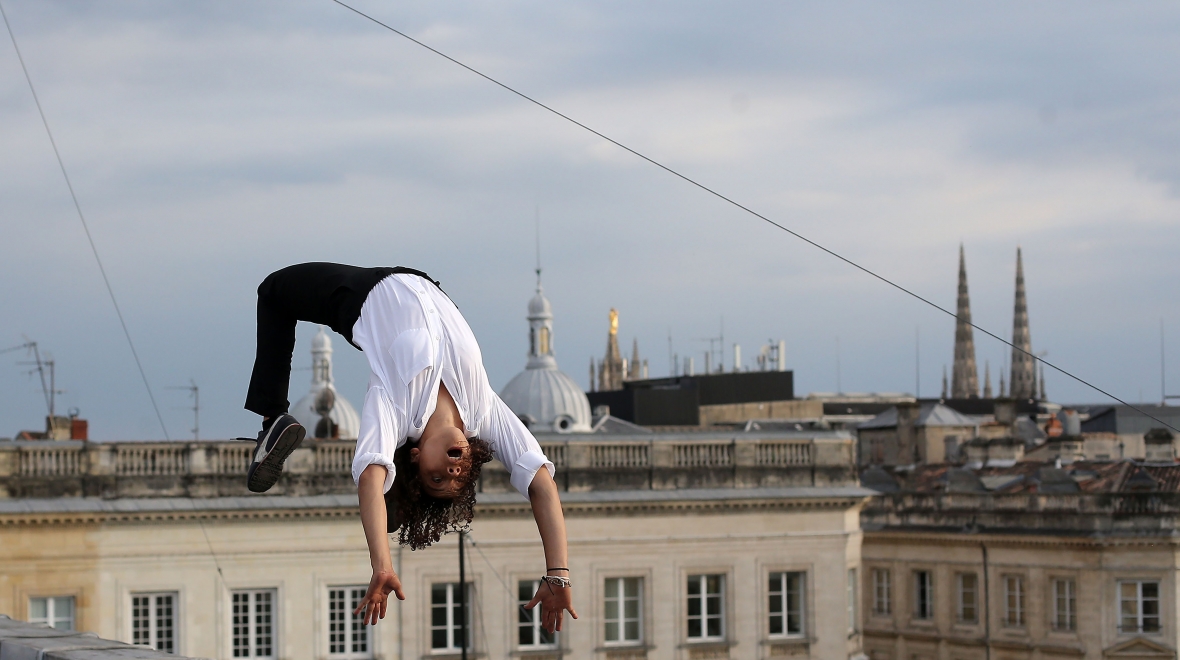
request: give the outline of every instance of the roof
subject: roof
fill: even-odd
[[[1021,461],[1009,466],[992,466],[970,469],[948,464],[931,464],[919,465],[907,472],[897,474],[901,492],[944,492],[948,490],[948,483],[966,483],[964,475],[950,473],[970,472],[976,476],[989,493],[1110,493],[1151,491],[1156,492],[1180,492],[1180,464],[1157,464],[1126,460],[1122,461],[1081,461],[1059,467],[1055,462]]]
[[[963,414],[949,407],[939,403],[922,403],[914,427],[976,426],[980,423],[978,419]],[[876,429],[893,428],[898,425],[898,408],[894,406],[865,423],[859,425],[858,429]]]
[[[1089,418],[1082,422],[1082,432],[1108,432],[1122,434],[1142,434],[1154,428],[1162,428],[1163,424],[1146,415],[1151,415],[1176,428],[1180,428],[1180,406],[1169,406],[1138,404],[1134,407],[1144,412],[1138,411],[1126,405],[1094,406],[1081,406],[1077,408],[1080,412],[1089,413]]]

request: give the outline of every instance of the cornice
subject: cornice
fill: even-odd
[[[0,532],[5,528],[27,526],[125,524],[162,523],[194,521],[265,521],[299,519],[359,518],[359,508],[325,508],[321,509],[288,509],[219,511],[199,510],[180,512],[172,511],[127,513],[87,512],[66,512],[47,514],[10,514],[0,515]]]
[[[201,508],[201,500],[191,500],[193,507],[185,510],[99,511],[12,512],[0,514],[0,530],[16,527],[75,525],[177,523],[190,521],[267,522],[290,520],[318,520],[359,518],[359,508],[355,506],[316,506],[261,508]],[[563,502],[563,510],[568,517],[590,517],[620,515],[684,515],[771,511],[834,511],[850,509],[862,505],[864,497],[830,497],[823,498],[789,499],[759,498],[714,501],[706,500],[674,500],[627,502]],[[528,501],[476,505],[476,518],[512,518],[531,517],[532,511]]]
[[[1082,532],[1072,535],[1052,531],[1045,534],[1022,534],[981,532],[956,532],[890,529],[886,530],[867,530],[863,532],[864,544],[901,545],[915,544],[963,547],[977,547],[984,542],[990,547],[1041,547],[1089,549],[1136,546],[1165,545],[1180,547],[1180,540],[1167,531],[1157,536],[1108,536],[1093,532]]]

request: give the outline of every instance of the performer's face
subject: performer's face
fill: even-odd
[[[410,450],[410,460],[417,465],[419,472],[419,479],[426,493],[436,498],[452,499],[464,485],[463,477],[469,468],[469,443],[461,431],[451,426],[429,435],[424,434],[419,442],[419,446]]]

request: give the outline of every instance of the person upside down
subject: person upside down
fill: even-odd
[[[418,550],[439,541],[443,533],[466,528],[472,520],[481,466],[495,457],[509,469],[511,484],[529,500],[544,549],[547,570],[528,609],[541,605],[541,624],[550,632],[561,631],[565,611],[576,619],[569,576],[565,524],[552,465],[531,433],[490,387],[476,338],[455,305],[427,273],[403,267],[364,268],[330,263],[309,263],[290,266],[270,274],[258,288],[257,351],[245,408],[264,417],[246,482],[252,492],[266,492],[280,477],[285,459],[302,441],[307,431],[290,415],[287,397],[298,320],[328,325],[365,354],[371,370],[352,467],[373,574],[365,596],[354,614],[363,614],[364,624],[374,624],[386,614],[390,594],[406,599],[391,559],[387,534],[397,532],[399,544]]]

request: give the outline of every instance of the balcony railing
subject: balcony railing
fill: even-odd
[[[835,485],[856,485],[852,438],[846,434],[827,432],[811,437],[692,437],[666,438],[570,436],[540,438],[542,449],[558,469],[559,487],[581,490],[605,489]],[[97,494],[116,497],[120,494],[214,496],[244,492],[244,476],[256,445],[239,441],[127,442],[23,441],[0,443],[0,497],[31,497]],[[307,440],[286,462],[283,483],[296,485],[276,488],[275,493],[344,492],[351,488],[351,471],[355,442]],[[484,470],[483,488],[506,489],[506,471],[495,462]],[[152,481],[146,477],[172,477]]]

